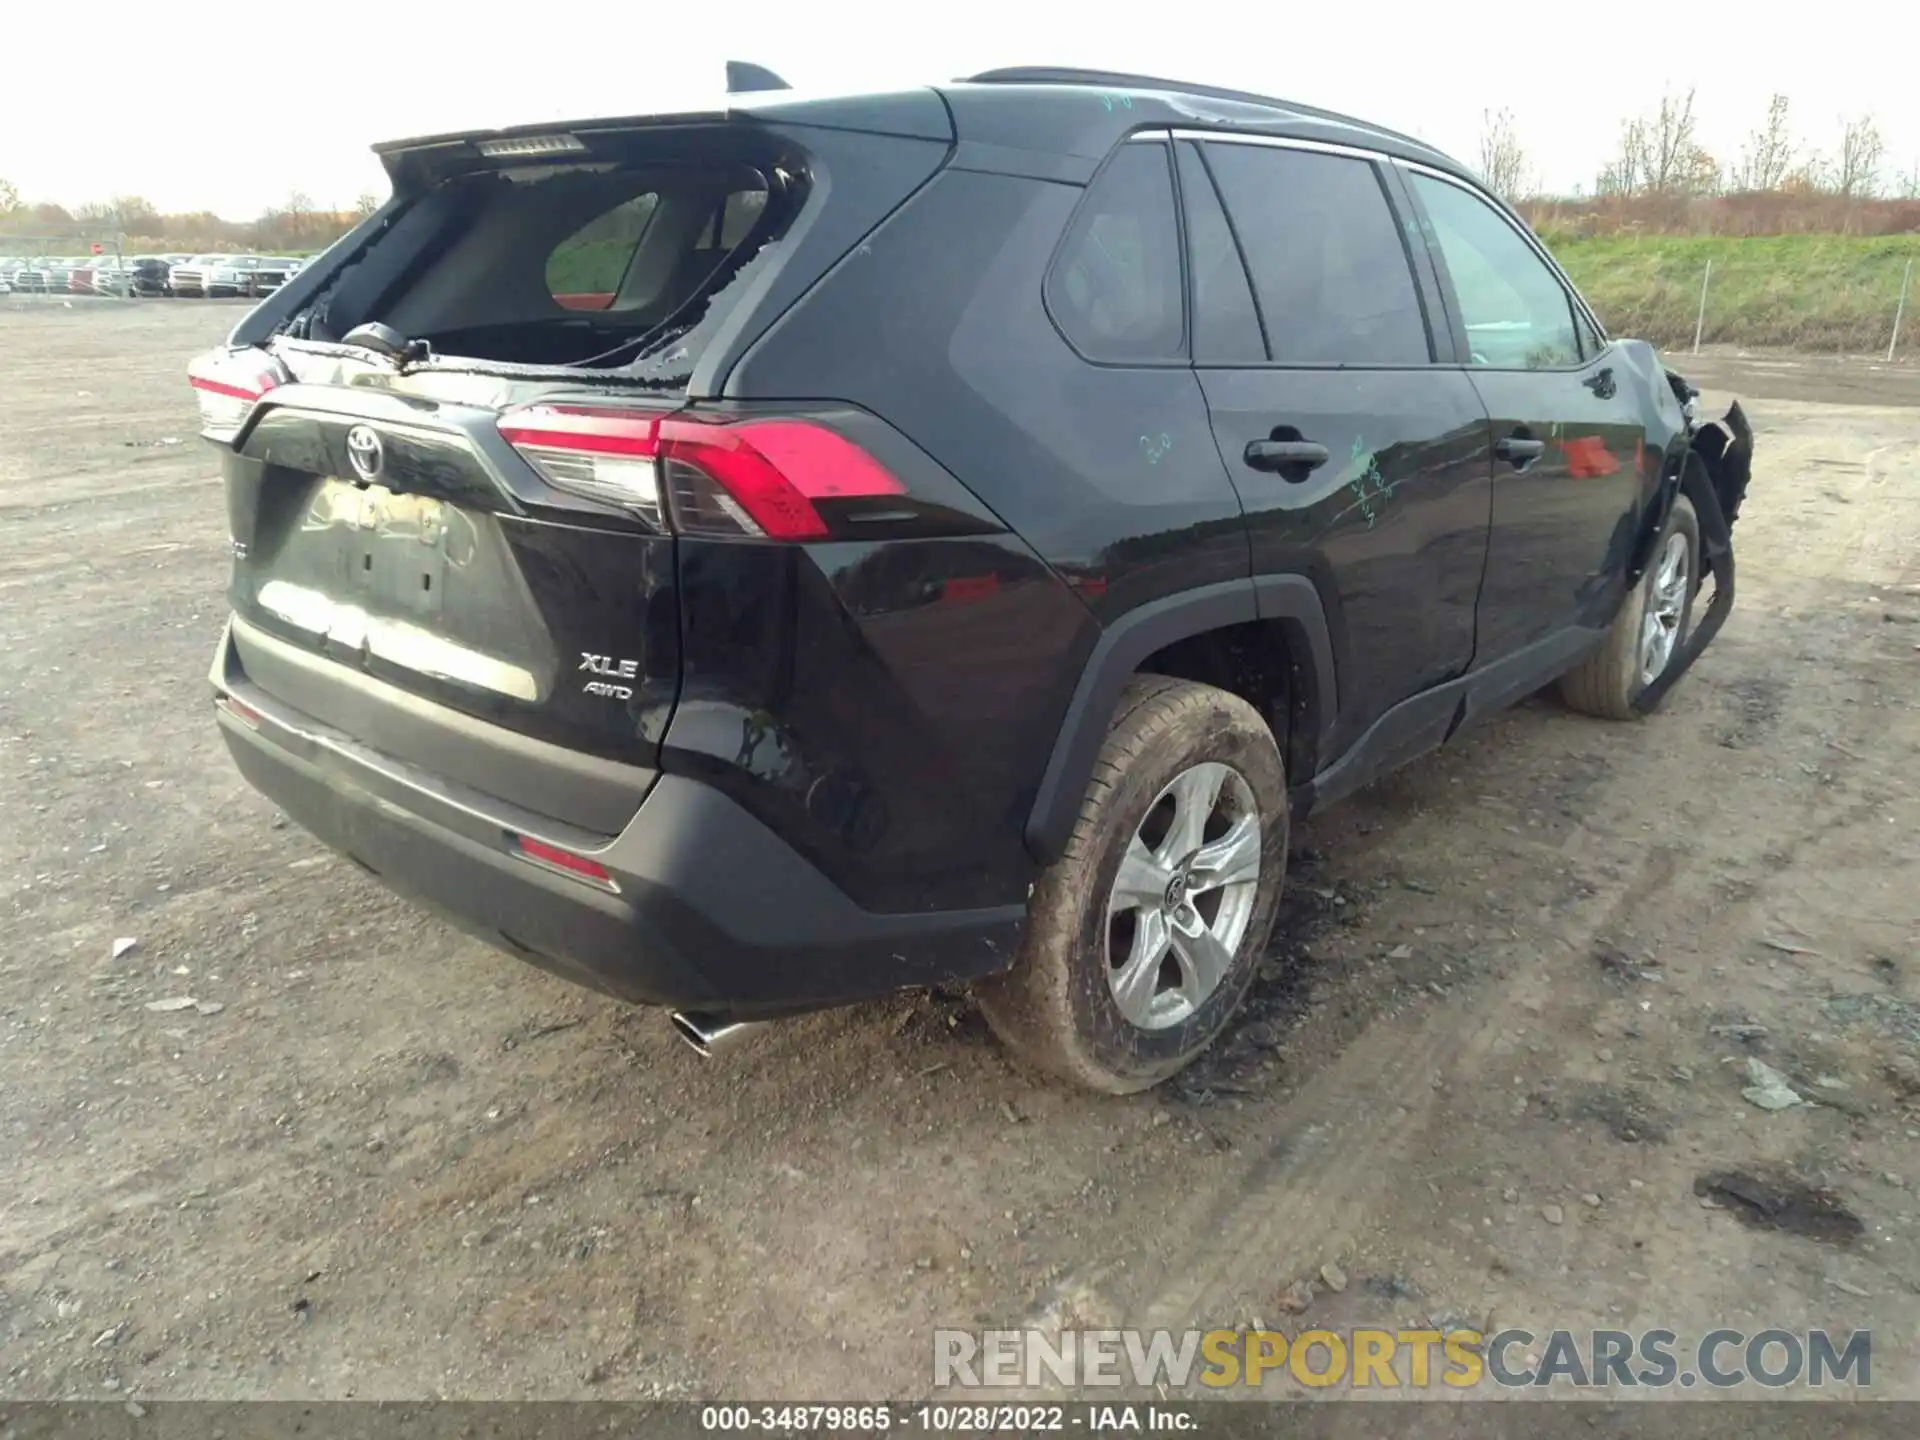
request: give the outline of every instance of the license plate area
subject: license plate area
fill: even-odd
[[[445,605],[449,548],[457,531],[469,532],[461,550],[471,552],[471,522],[465,515],[435,497],[395,493],[380,485],[357,486],[329,480],[349,493],[344,498],[353,511],[351,528],[344,528],[342,594],[359,594],[365,609],[374,613],[430,619],[440,615]]]
[[[525,703],[539,701],[554,663],[541,618],[495,518],[431,496],[328,477],[310,481],[304,503],[288,520],[286,538],[245,560],[258,614],[307,636],[333,658],[405,684],[411,677]]]

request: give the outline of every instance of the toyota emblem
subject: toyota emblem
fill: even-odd
[[[362,481],[373,482],[379,478],[384,464],[384,446],[378,433],[366,425],[356,425],[349,430],[346,439],[348,458],[354,472]]]

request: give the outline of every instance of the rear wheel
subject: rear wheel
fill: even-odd
[[[1252,706],[1225,691],[1190,682],[1143,675],[1124,691],[1065,854],[1039,878],[1030,901],[1028,932],[1013,970],[976,986],[977,999],[991,1026],[1016,1053],[1037,1066],[1096,1090],[1123,1094],[1146,1088],[1184,1068],[1220,1034],[1243,999],[1269,938],[1284,878],[1288,828],[1284,770],[1272,733]]]
[[[1633,703],[1671,664],[1687,632],[1699,579],[1699,526],[1691,502],[1684,495],[1676,498],[1670,525],[1645,573],[1623,603],[1599,650],[1559,679],[1561,699],[1572,709],[1602,718],[1635,719],[1642,714]]]

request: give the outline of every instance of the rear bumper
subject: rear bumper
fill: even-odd
[[[225,636],[213,673],[216,696],[229,695],[258,715],[252,724],[225,706],[215,709],[223,736],[244,778],[304,827],[399,891],[440,911],[466,931],[511,954],[625,1000],[759,1019],[877,997],[911,986],[962,981],[1004,969],[1014,957],[1024,923],[1023,908],[884,915],[859,908],[790,846],[720,791],[682,776],[660,775],[620,835],[595,836],[416,770],[288,708],[235,674]],[[613,877],[611,888],[527,861],[513,846],[516,834],[589,855]]]

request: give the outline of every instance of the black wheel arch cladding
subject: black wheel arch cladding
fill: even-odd
[[[1326,739],[1337,711],[1337,684],[1330,633],[1323,604],[1312,581],[1301,575],[1275,575],[1202,587],[1136,607],[1105,627],[1083,668],[1034,799],[1025,832],[1027,847],[1040,864],[1052,863],[1064,851],[1101,746],[1123,690],[1149,656],[1171,644],[1218,629],[1255,620],[1277,620],[1288,642],[1295,724],[1304,724],[1316,758],[1324,764]],[[1308,777],[1291,776],[1291,784]]]

